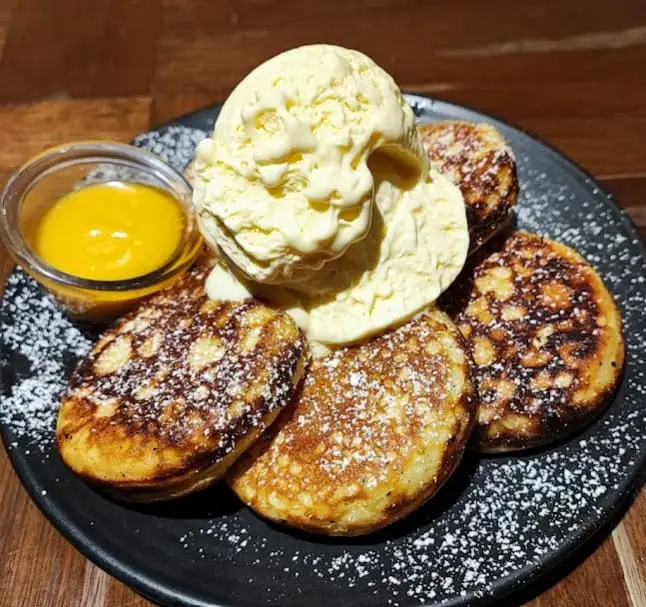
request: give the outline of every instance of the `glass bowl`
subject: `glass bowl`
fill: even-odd
[[[98,141],[87,141],[67,144],[50,149],[32,159],[20,168],[9,180],[0,197],[0,232],[9,252],[21,267],[47,289],[71,316],[87,321],[107,321],[119,315],[142,297],[170,284],[189,268],[203,246],[191,200],[192,190],[184,177],[154,154],[126,144]],[[31,245],[38,221],[45,211],[66,193],[90,185],[116,181],[144,184],[162,189],[173,196],[184,213],[183,232],[178,246],[171,258],[161,267],[149,273],[131,279],[108,281],[88,279],[65,273],[51,266],[36,254]]]

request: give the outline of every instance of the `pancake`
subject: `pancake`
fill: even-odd
[[[152,501],[177,497],[204,488],[218,479],[238,456],[262,433],[293,396],[306,362],[306,343],[291,318],[256,301],[220,302],[207,300],[203,284],[212,265],[203,259],[178,282],[143,302],[140,306],[106,331],[73,374],[61,404],[56,432],[58,449],[65,463],[78,475],[127,501]]]
[[[460,334],[448,317],[436,308],[395,330],[360,345],[345,348],[325,358],[314,360],[303,383],[302,391],[261,439],[249,449],[227,474],[227,481],[242,501],[263,517],[310,532],[334,535],[359,535],[375,531],[403,517],[426,501],[440,488],[459,462],[473,425],[477,406],[471,378],[471,362]]]
[[[516,230],[488,245],[464,271],[457,283],[443,296],[442,305],[455,320],[472,351],[480,400],[478,419],[472,440],[474,446],[484,451],[509,451],[539,446],[562,438],[586,424],[600,412],[619,381],[624,359],[624,349],[620,315],[611,295],[596,272],[578,253],[563,245],[536,235]]]
[[[470,253],[474,252],[493,236],[510,224],[518,196],[519,189],[514,156],[501,134],[491,125],[457,121],[443,121],[435,123],[419,125],[418,129],[432,167],[443,174],[459,187],[465,200],[470,239]]]

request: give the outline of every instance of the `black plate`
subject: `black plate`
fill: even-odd
[[[548,450],[519,457],[480,458],[470,453],[441,493],[415,515],[379,535],[356,541],[320,539],[269,525],[241,506],[223,485],[179,502],[147,507],[132,507],[112,502],[85,485],[63,466],[52,444],[56,404],[70,370],[89,347],[93,332],[73,324],[56,309],[49,297],[19,270],[9,278],[2,308],[2,436],[14,466],[32,498],[54,525],[81,551],[100,566],[151,599],[167,605],[363,605],[476,604],[503,595],[546,570],[591,536],[617,509],[636,483],[646,458],[644,400],[646,389],[643,347],[646,342],[645,246],[636,228],[590,177],[554,150],[506,124],[464,108],[418,96],[408,98],[420,120],[457,119],[491,122],[503,132],[517,155],[522,190],[517,219],[521,227],[549,235],[578,249],[598,268],[622,308],[629,354],[624,381],[608,411],[590,427],[570,440]],[[179,168],[190,160],[195,143],[212,128],[217,106],[178,119],[136,139],[136,144],[151,149]]]

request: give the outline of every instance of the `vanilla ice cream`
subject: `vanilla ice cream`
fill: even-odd
[[[416,129],[414,117],[391,76],[360,52],[327,45],[313,45],[290,50],[257,67],[241,82],[224,104],[211,138],[198,146],[194,200],[204,238],[237,272],[210,279],[206,289],[213,299],[232,292],[231,276],[244,274],[244,288],[278,303],[292,315],[311,340],[333,347],[354,342],[402,321],[429,305],[457,276],[467,256],[468,234],[463,199],[457,187],[430,168]]]
[[[256,68],[238,85],[224,104],[211,138],[201,142],[197,154],[197,179],[194,199],[205,238],[218,244],[230,259],[251,279],[261,282],[283,283],[301,279],[327,262],[342,255],[349,245],[364,238],[371,224],[374,192],[374,178],[368,166],[368,158],[374,149],[389,144],[401,151],[410,150],[412,161],[423,156],[412,113],[392,78],[364,54],[338,47],[317,45],[294,49],[277,56]]]

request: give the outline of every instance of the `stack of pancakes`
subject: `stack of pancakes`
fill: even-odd
[[[311,361],[305,339],[289,317],[256,300],[236,303],[209,301],[202,286],[211,264],[205,256],[179,282],[147,300],[108,330],[73,374],[58,417],[57,442],[64,461],[79,475],[121,499],[139,501],[169,499],[200,489],[223,477],[244,503],[268,519],[313,532],[335,535],[367,534],[398,520],[430,498],[454,471],[467,445],[482,451],[509,451],[539,446],[561,438],[584,425],[600,411],[619,381],[624,357],[621,320],[613,299],[592,267],[572,249],[536,235],[510,229],[519,189],[513,154],[495,127],[461,122],[440,122],[418,127],[432,166],[446,175],[463,191],[471,240],[470,258],[458,281],[443,296],[438,305],[378,337]]]

